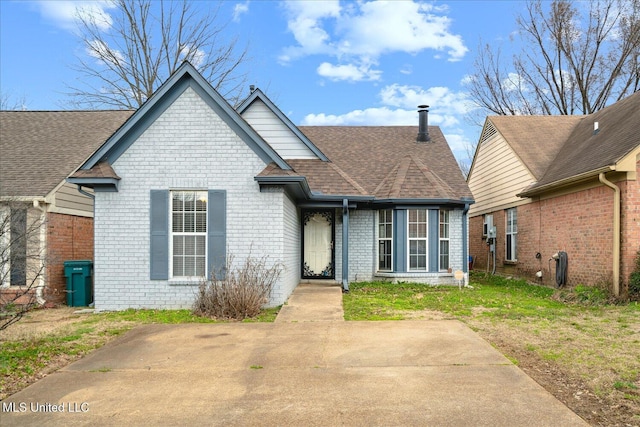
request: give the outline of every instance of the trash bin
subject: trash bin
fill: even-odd
[[[474,263],[473,256],[468,256],[468,269],[469,271],[473,270],[473,265]]]
[[[91,260],[77,260],[73,261],[64,261],[64,273],[67,283],[66,289],[67,295],[66,301],[68,306],[72,307],[89,306],[93,301],[93,291],[92,272],[93,266]]]

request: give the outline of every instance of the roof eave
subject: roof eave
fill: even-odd
[[[67,182],[83,187],[91,188],[96,192],[118,192],[120,178],[106,177],[97,178],[83,177],[71,177],[66,179]]]
[[[430,198],[424,199],[420,198],[402,198],[380,199],[374,199],[373,204],[405,205],[470,205],[476,202],[474,199],[462,197],[463,198]]]
[[[260,185],[272,185],[295,186],[298,193],[301,192],[305,200],[321,202],[321,201],[332,202],[340,201],[346,199],[351,201],[366,202],[370,202],[374,200],[374,196],[360,195],[352,195],[346,194],[342,195],[338,194],[323,194],[311,191],[306,178],[302,176],[257,176],[254,178]]]
[[[528,190],[516,194],[517,197],[528,198],[536,196],[544,193],[553,190],[569,186],[586,181],[597,176],[601,173],[616,170],[615,165],[608,165],[603,167],[586,172],[539,186],[534,186]]]

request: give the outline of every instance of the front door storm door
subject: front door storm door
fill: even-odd
[[[332,210],[325,210],[321,211],[315,210],[313,211],[303,211],[302,254],[303,252],[302,274],[303,278],[335,279],[334,258],[335,212]]]

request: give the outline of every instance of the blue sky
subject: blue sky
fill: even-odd
[[[249,83],[259,86],[297,125],[417,125],[417,105],[430,104],[429,124],[440,126],[457,158],[468,163],[466,145],[476,143],[481,129],[466,118],[471,107],[464,82],[470,72],[480,42],[512,44],[510,37],[515,29],[515,13],[524,6],[520,1],[396,1],[388,2],[296,1],[224,1],[219,17],[229,21],[229,35],[237,35],[241,43],[249,43],[250,56]],[[22,1],[0,0],[0,90],[3,96],[25,101],[25,108],[31,110],[58,110],[70,108],[67,87],[77,76],[71,67],[83,53],[74,29],[73,18],[76,6],[89,4],[108,13],[112,10],[106,1]],[[198,2],[197,7],[207,7],[206,2]]]

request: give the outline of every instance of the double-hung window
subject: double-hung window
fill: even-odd
[[[203,277],[207,275],[206,269],[207,249],[207,191],[171,191],[171,235],[170,240],[172,277]]]
[[[517,261],[517,213],[516,208],[506,209],[506,254],[505,261]]]
[[[408,209],[408,227],[409,271],[427,271],[427,249],[428,245],[427,236],[427,209]]]
[[[392,258],[393,236],[393,211],[390,209],[378,211],[378,271],[392,271]]]
[[[449,270],[449,253],[450,243],[449,239],[450,231],[450,210],[440,210],[439,213],[439,270]]]

